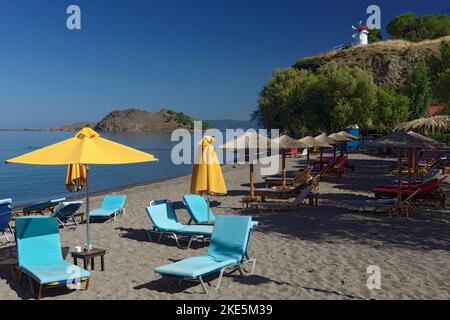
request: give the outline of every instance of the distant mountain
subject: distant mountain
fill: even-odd
[[[253,121],[233,120],[228,120],[230,119],[226,120],[205,120],[208,124],[210,128],[213,128],[221,130],[230,129],[241,129],[245,130],[253,128],[255,129],[259,129],[260,127],[257,122]]]

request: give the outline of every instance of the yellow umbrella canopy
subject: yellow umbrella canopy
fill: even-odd
[[[194,165],[191,181],[190,192],[196,194],[208,194],[212,195],[219,194],[226,194],[227,191],[222,172],[215,150],[212,144],[215,140],[215,138],[210,136],[205,136],[200,142],[196,162]]]
[[[66,189],[70,192],[77,192],[84,188],[86,185],[86,178],[87,174],[86,170],[86,166],[81,164],[70,164],[67,169],[66,178]]]
[[[73,137],[43,148],[5,161],[7,163],[15,163],[41,165],[60,165],[83,164],[87,165],[92,164],[116,164],[137,163],[153,161],[159,160],[152,155],[100,137],[99,134],[90,128],[84,128],[79,131]],[[86,197],[86,250],[91,250],[90,235],[90,231],[88,177],[89,166],[86,166],[86,179],[85,183]]]
[[[126,146],[100,137],[99,134],[90,128],[83,128],[73,137],[63,141],[6,161],[8,163],[18,163],[40,165],[58,165],[81,164],[123,164],[156,161],[158,160],[152,155]]]

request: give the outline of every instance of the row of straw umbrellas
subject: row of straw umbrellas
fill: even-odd
[[[308,149],[307,158],[309,164],[310,149],[320,149],[320,166],[322,169],[323,161],[323,150],[334,148],[334,156],[339,146],[341,149],[341,153],[344,143],[359,140],[359,137],[354,136],[344,131],[339,132],[328,135],[323,133],[316,136],[307,136],[300,139],[295,139],[287,135],[283,135],[273,139],[260,135],[255,132],[249,132],[228,142],[219,147],[231,151],[242,150],[248,154],[253,153],[256,155],[252,161],[249,161],[250,177],[250,199],[255,197],[254,189],[255,190],[254,164],[258,159],[259,151],[264,150],[278,150],[281,155],[281,166],[283,186],[285,185],[286,177],[286,155],[289,150],[296,148]]]

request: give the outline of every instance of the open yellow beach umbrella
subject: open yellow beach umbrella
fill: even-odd
[[[86,170],[86,166],[81,164],[69,164],[67,168],[66,179],[66,189],[70,192],[77,192],[84,188],[86,185],[86,178],[87,174]]]
[[[209,195],[227,194],[227,190],[218,158],[214,148],[212,144],[215,140],[215,138],[210,136],[206,136],[199,142],[199,146],[196,159],[193,170],[191,180],[190,192],[194,194]],[[208,222],[210,218],[209,201],[207,197],[208,209]]]
[[[37,150],[5,161],[7,163],[15,163],[39,165],[70,165],[75,164],[86,165],[86,177],[85,181],[86,199],[86,250],[91,249],[90,238],[89,203],[88,178],[89,164],[121,164],[146,162],[159,160],[152,155],[126,146],[100,137],[98,133],[91,129],[86,127],[77,132],[74,137],[62,141]]]

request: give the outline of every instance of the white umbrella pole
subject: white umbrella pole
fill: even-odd
[[[88,179],[89,171],[89,167],[90,166],[86,165],[86,184],[85,188],[86,192],[86,215],[85,213],[86,221],[86,237],[85,250],[88,251],[91,249],[90,229],[90,222],[89,211],[90,213],[89,204],[89,190],[88,185],[89,187]]]
[[[210,206],[209,197],[208,197],[206,192],[202,192],[202,195],[205,200],[207,204],[207,221],[209,224],[210,220]]]

